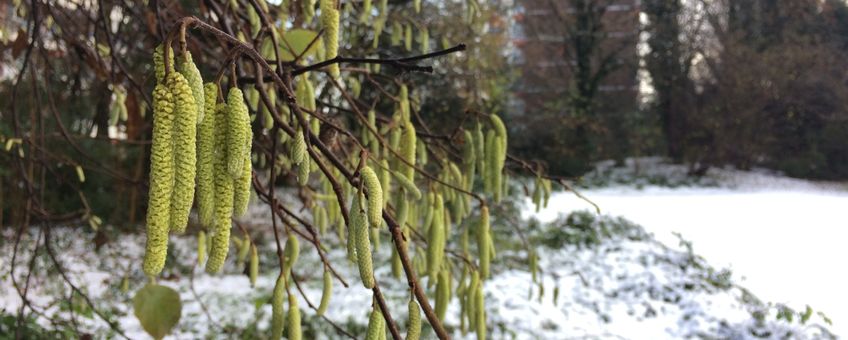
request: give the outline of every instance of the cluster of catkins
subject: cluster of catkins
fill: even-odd
[[[321,175],[321,184],[312,206],[313,220],[322,234],[329,225],[336,225],[339,239],[346,240],[348,259],[358,266],[361,282],[365,288],[373,288],[376,283],[374,276],[372,254],[380,245],[380,232],[384,229],[383,216],[386,211],[391,213],[405,237],[400,240],[400,248],[410,249],[409,241],[420,235],[427,244],[415,248],[412,264],[417,273],[428,280],[428,287],[434,288],[435,312],[440,319],[444,319],[449,301],[456,296],[462,307],[461,331],[475,331],[480,338],[485,338],[486,331],[483,283],[490,274],[490,262],[495,252],[491,235],[488,206],[482,201],[476,206],[471,195],[476,176],[482,178],[487,194],[497,200],[505,194],[506,182],[501,176],[506,156],[506,131],[500,118],[494,114],[483,118],[474,126],[461,134],[462,156],[459,165],[438,150],[428,149],[418,140],[415,127],[410,118],[412,105],[407,87],[400,85],[396,110],[389,123],[378,126],[375,111],[368,112],[359,135],[370,156],[359,171],[358,182],[353,184],[342,182],[345,197],[352,197],[348,210],[350,219],[347,230],[341,218],[334,190],[327,179]],[[455,265],[446,255],[447,242],[451,237],[453,228],[462,226],[460,250],[464,258],[472,259],[471,239],[476,241],[477,265],[467,267],[462,262],[462,275],[457,279],[451,272]],[[417,170],[427,166],[429,151],[435,153],[442,170],[425,195],[415,182]],[[379,307],[374,307],[369,325],[368,339],[379,339],[370,335],[385,336],[384,325]],[[409,333],[414,340],[420,333],[420,313],[416,299],[410,299]],[[398,250],[392,246],[391,266],[393,275],[399,278],[404,274]],[[479,216],[468,223],[462,223],[476,211]],[[387,141],[387,145],[381,144],[380,139]]]
[[[164,46],[158,46],[154,53],[154,69],[157,83],[153,92],[153,134],[151,152],[150,186],[147,219],[147,242],[143,265],[144,272],[151,277],[157,276],[164,267],[167,251],[169,232],[182,233],[187,228],[191,208],[196,196],[198,215],[201,226],[212,233],[212,241],[206,268],[209,273],[219,272],[229,249],[231,218],[245,213],[250,197],[252,170],[250,156],[252,137],[248,112],[241,90],[234,87],[229,91],[226,103],[217,103],[219,88],[213,83],[204,84],[200,73],[188,51],[176,58],[175,68],[173,53],[169,50],[167,64],[171,72],[167,73]],[[201,256],[205,258],[205,231],[199,246],[204,248]]]

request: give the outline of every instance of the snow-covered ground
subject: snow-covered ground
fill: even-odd
[[[623,225],[627,227],[591,246],[539,247],[542,287],[533,283],[526,265],[527,254],[522,250],[500,249],[485,289],[490,338],[547,339],[673,339],[685,337],[747,339],[755,333],[767,338],[820,338],[823,319],[816,314],[805,324],[775,319],[775,308],[767,309],[765,320],[757,321],[751,314],[758,308],[740,284],[764,301],[785,302],[799,312],[807,305],[832,317],[837,334],[847,335],[848,316],[844,264],[848,251],[842,244],[846,239],[848,192],[844,186],[820,184],[756,172],[712,171],[700,187],[663,188],[650,185],[659,177],[684,184],[679,167],[650,164],[646,167],[657,177],[642,184],[612,184],[602,189],[586,189],[581,192],[599,205],[605,215],[590,224],[595,229]],[[277,272],[271,237],[263,231],[269,230],[267,210],[254,205],[244,222],[261,245],[262,271],[256,287],[251,289],[246,276],[231,257],[223,275],[210,276],[197,269],[193,280],[189,277],[195,257],[194,236],[172,236],[168,269],[159,282],[180,291],[184,314],[172,338],[252,338],[267,333],[270,309],[268,302]],[[92,234],[76,229],[58,228],[53,231],[63,264],[73,281],[133,339],[147,338],[131,311],[130,298],[146,281],[139,267],[144,235],[118,234],[97,253],[93,249]],[[344,259],[343,247],[328,235],[324,243],[335,269],[351,286],[345,289],[338,281],[326,317],[362,338],[372,295],[359,284],[356,268]],[[375,257],[378,281],[401,330],[405,329],[408,288],[404,280],[393,279],[389,270],[389,243],[385,237]],[[57,291],[63,291],[61,280],[34,275],[28,296],[33,304],[47,314],[68,317],[61,304],[55,304]],[[317,305],[321,292],[320,264],[314,249],[304,247],[295,271],[308,300]],[[0,311],[15,314],[22,304],[8,275],[12,242],[0,242]],[[526,205],[521,215],[561,223],[556,216],[591,207],[569,193],[555,193],[548,207],[535,215]],[[305,329],[315,338],[341,338],[328,323],[316,318],[301,295]],[[454,299],[448,309],[446,324],[457,339],[473,339],[473,333],[463,336],[459,330],[459,304]],[[76,316],[83,329],[110,339],[107,325],[95,317]],[[698,257],[679,247],[674,231],[693,243]],[[609,168],[606,177],[626,180],[635,175]],[[42,256],[35,264],[39,274],[53,264]],[[19,258],[16,278],[22,283],[27,263]],[[130,291],[123,294],[119,288],[122,276],[129,275]],[[34,232],[21,241],[30,250],[38,234]],[[605,214],[623,216],[641,226],[618,222]],[[732,268],[733,278],[727,277],[721,268]],[[51,326],[46,320],[38,319],[45,328]],[[1,236],[10,241],[10,229]]]
[[[694,250],[714,266],[731,268],[735,276],[743,278],[741,284],[755,292],[763,300],[786,304],[800,311],[807,305],[823,312],[833,320],[835,333],[848,338],[848,270],[845,265],[848,254],[848,185],[836,183],[818,183],[787,178],[761,171],[747,172],[728,170],[712,170],[708,175],[717,187],[682,187],[672,188],[643,185],[614,184],[603,189],[585,189],[580,192],[599,206],[603,214],[622,216],[642,226],[660,241],[675,248],[678,244],[677,233],[694,244]],[[593,209],[591,205],[570,193],[560,192],[553,195],[548,207],[535,214],[528,210],[524,210],[525,217],[532,215],[542,221],[552,221],[557,215],[577,210]],[[680,167],[659,166],[664,176],[672,177],[686,170]],[[612,170],[612,178],[621,175]],[[649,168],[656,169],[656,164],[647,164]]]

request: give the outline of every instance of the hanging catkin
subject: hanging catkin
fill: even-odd
[[[372,310],[369,319],[366,336],[365,340],[378,340],[385,336],[385,321],[383,316],[378,307],[375,305]]]
[[[395,177],[402,188],[406,193],[412,194],[415,200],[421,200],[422,194],[415,184],[404,175],[394,171],[390,173]]]
[[[357,262],[356,243],[357,238],[355,234],[358,229],[358,224],[363,223],[367,223],[363,220],[361,220],[360,207],[361,206],[360,199],[361,195],[358,194],[353,196],[352,202],[349,211],[350,225],[347,229],[347,238],[346,242],[348,259],[355,263]]]
[[[227,170],[228,158],[226,146],[228,132],[228,110],[226,105],[220,103],[215,110],[215,120],[216,124],[215,137],[214,175],[215,181],[215,202],[214,233],[209,259],[206,265],[206,271],[210,273],[216,273],[220,271],[229,250],[229,240],[233,207],[233,181]]]
[[[415,171],[417,139],[415,127],[413,125],[409,120],[404,123],[404,128],[402,134],[400,144],[400,153],[402,157],[406,162],[400,162],[399,167],[406,178],[413,182],[414,179]]]
[[[227,99],[227,118],[228,122],[227,149],[228,160],[227,167],[228,172],[233,179],[237,178],[241,176],[244,170],[243,166],[243,162],[249,162],[250,145],[251,137],[250,120],[248,110],[242,91],[236,87],[232,87],[229,91]]]
[[[407,331],[406,340],[419,340],[421,333],[421,321],[420,309],[418,304],[414,298],[411,298],[408,304],[409,322]]]
[[[489,211],[487,206],[483,206],[481,209],[481,218],[478,226],[477,235],[477,240],[479,263],[480,276],[481,280],[486,279],[489,275],[490,254],[489,249],[489,237],[490,230]]]
[[[282,272],[278,277],[273,291],[272,300],[272,317],[271,324],[272,326],[271,339],[279,339],[282,337],[285,327],[284,302],[286,289],[285,286],[285,276]]]
[[[320,4],[321,14],[321,22],[324,29],[324,39],[326,54],[326,59],[332,59],[338,56],[339,40],[339,25],[340,13],[335,7],[335,0],[321,0]],[[340,73],[338,64],[336,63],[329,66],[329,72],[332,77],[338,78]]]
[[[293,268],[299,256],[300,251],[299,242],[298,238],[292,233],[289,235],[285,245],[285,261],[283,267],[286,275],[290,275]]]
[[[296,165],[302,164],[304,160],[308,157],[306,143],[305,139],[306,137],[306,133],[300,127],[295,134],[291,142],[290,155],[292,162]]]
[[[258,276],[259,262],[257,249],[255,244],[250,244],[250,254],[249,275],[249,279],[251,287],[255,287],[255,284]]]
[[[147,236],[146,249],[143,264],[144,273],[151,277],[159,274],[164,266],[167,253],[170,212],[169,203],[173,188],[173,180],[174,176],[171,128],[174,116],[174,105],[172,95],[165,85],[157,84],[153,93],[153,136],[150,159],[151,165],[148,210],[146,218],[147,230]]]
[[[484,295],[481,282],[475,290],[475,309],[476,315],[475,322],[477,338],[480,339],[486,339],[486,315],[485,308]]]
[[[363,3],[362,7],[362,11],[359,19],[360,23],[367,23],[370,17],[371,13],[372,5],[372,1],[370,0],[364,0]]]
[[[436,293],[435,312],[439,320],[443,321],[446,313],[450,298],[449,295],[450,284],[447,270],[441,270],[438,275],[438,279],[436,287]]]
[[[287,318],[287,336],[288,340],[302,340],[301,320],[301,316],[298,304],[298,301],[295,295],[290,293],[288,296],[289,308]]]
[[[441,194],[436,194],[432,222],[428,233],[427,260],[428,273],[430,278],[430,282],[435,282],[436,276],[441,266],[443,259],[446,239],[445,236],[445,216],[443,199]]]
[[[332,295],[332,288],[333,286],[331,273],[325,265],[323,276],[323,288],[322,295],[319,306],[317,310],[317,316],[322,316],[326,311],[329,305],[329,302]]]
[[[368,219],[372,228],[378,228],[382,221],[383,195],[381,185],[379,179],[373,169],[366,165],[360,172],[363,183],[368,192]]]
[[[429,43],[430,39],[429,38],[429,31],[427,27],[422,27],[419,32],[419,40],[421,53],[424,54],[429,53]]]
[[[354,199],[351,209],[351,228],[353,229],[354,243],[357,256],[357,262],[361,279],[365,288],[372,289],[375,284],[373,273],[372,262],[368,216],[361,206],[361,197]],[[363,194],[358,192],[357,197]]]
[[[206,232],[201,229],[198,233],[197,243],[198,245],[197,249],[198,257],[198,265],[203,265],[206,259],[207,251],[206,238]]]
[[[155,75],[157,84],[164,83],[165,71],[164,50],[163,45],[159,44],[156,48],[153,55],[154,67]],[[169,54],[168,59],[170,68],[173,69],[174,61],[172,48],[168,47]]]
[[[205,117],[205,95],[203,81],[201,74],[199,70],[193,61],[191,53],[187,50],[182,59],[178,58],[176,67],[177,71],[184,76],[191,88],[191,91],[195,101],[196,123],[200,125]]]
[[[214,169],[214,155],[216,120],[215,110],[217,98],[218,88],[216,84],[209,82],[204,87],[204,111],[209,113],[200,124],[197,133],[197,176],[196,180],[197,184],[197,199],[198,213],[200,224],[211,229],[214,220],[215,198]]]
[[[249,157],[247,157],[242,164],[243,169],[241,175],[234,181],[234,216],[238,217],[244,215],[248,208],[250,200],[252,184],[252,163]],[[250,141],[252,138],[252,132],[247,133],[251,136]]]
[[[412,50],[413,39],[412,30],[412,26],[411,24],[407,24],[406,26],[405,24],[404,39],[404,46],[406,50],[406,51],[411,52]]]
[[[168,87],[174,98],[174,120],[172,137],[174,141],[174,190],[172,194],[170,208],[170,229],[178,234],[184,232],[188,222],[188,216],[194,199],[196,166],[196,107],[189,83],[181,74],[173,72],[168,75]]]

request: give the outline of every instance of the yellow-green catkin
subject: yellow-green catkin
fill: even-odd
[[[173,96],[175,105],[175,111],[172,136],[174,148],[174,190],[172,194],[170,207],[171,211],[170,222],[171,230],[178,233],[184,232],[188,222],[188,218],[194,198],[196,167],[196,107],[189,83],[181,74],[173,72],[168,75],[168,86]]]
[[[361,171],[361,178],[365,187],[368,191],[368,219],[372,227],[376,228],[380,226],[382,219],[383,195],[381,185],[378,177],[372,168],[365,166]]]
[[[247,106],[244,99],[243,93],[238,87],[232,87],[229,91],[227,99],[227,114],[228,124],[227,145],[227,154],[228,158],[227,169],[230,175],[233,179],[240,177],[243,172],[243,162],[250,162],[249,157],[251,145],[250,126],[250,120]]]
[[[531,250],[530,252],[529,250],[529,263],[532,280],[532,282],[537,282],[538,262],[538,260],[536,252]]]
[[[195,100],[197,124],[201,124],[205,116],[205,95],[203,81],[200,71],[194,63],[190,52],[186,51],[182,58],[178,58],[176,67],[177,71],[185,77],[191,88],[192,94]]]
[[[164,52],[164,48],[161,44],[156,47],[153,55],[155,79],[157,84],[164,83],[165,71]],[[174,60],[173,55],[173,51],[169,46],[169,65],[173,71]]]
[[[411,117],[409,94],[408,88],[404,83],[400,87],[398,98],[399,96],[399,104],[401,115],[402,121],[406,122],[410,121]]]
[[[302,0],[301,2],[301,6],[302,6],[304,22],[309,23],[311,22],[315,14],[315,0]]]
[[[415,0],[413,1],[414,7],[414,9],[416,13],[420,13],[421,9],[421,0]]]
[[[364,0],[362,6],[362,11],[359,19],[360,23],[367,23],[371,15],[372,4],[372,0]]]
[[[299,242],[298,238],[293,234],[289,234],[285,247],[284,253],[285,257],[284,268],[286,275],[290,275],[291,272],[299,256],[300,251]]]
[[[369,228],[368,217],[361,205],[361,198],[355,198],[353,202],[351,220],[351,226],[354,239],[354,244],[357,257],[357,262],[360,275],[364,287],[370,289],[374,287],[375,283],[372,264],[372,259]],[[360,192],[357,196],[362,195]]]
[[[295,134],[291,143],[290,151],[290,155],[292,162],[296,165],[302,164],[307,157],[307,148],[305,139],[306,137],[306,133],[303,129],[299,128]]]
[[[321,22],[324,29],[324,39],[326,54],[326,59],[332,59],[338,56],[339,40],[339,25],[340,13],[335,7],[335,0],[321,0],[320,4],[321,12]],[[328,69],[331,76],[338,79],[340,73],[338,63],[330,65]]]
[[[429,228],[428,234],[427,261],[428,273],[430,277],[430,282],[435,282],[436,276],[440,268],[443,261],[446,240],[445,217],[445,211],[443,199],[441,194],[436,194],[432,222]]]
[[[407,52],[408,51],[412,51],[413,39],[412,25],[411,24],[407,24],[406,26],[405,24],[404,37],[404,46]]]
[[[403,28],[402,24],[398,21],[394,20],[392,24],[392,29],[390,41],[392,47],[400,45],[403,35]]]
[[[350,226],[347,230],[347,251],[348,259],[354,262],[358,262],[356,250],[356,239],[357,241],[356,233],[359,229],[361,224],[368,224],[365,220],[364,214],[360,212],[361,203],[360,202],[361,194],[356,194],[353,198],[349,212]],[[363,228],[367,229],[367,226]]]
[[[447,270],[441,270],[438,275],[438,278],[436,288],[436,293],[435,312],[438,318],[443,321],[446,313],[450,298],[449,294],[450,284],[449,278]]]
[[[383,316],[376,304],[373,308],[369,318],[369,321],[365,340],[378,340],[385,336],[385,321]]]
[[[272,326],[271,339],[281,339],[285,328],[284,302],[286,290],[285,285],[285,275],[281,273],[278,277],[273,291],[272,300],[272,317],[271,324]]]
[[[257,249],[255,244],[250,244],[250,251],[249,278],[251,287],[255,287],[255,285],[258,275],[259,265],[259,261]]]
[[[476,313],[475,318],[475,322],[476,329],[477,339],[486,339],[486,317],[484,295],[481,282],[475,290],[474,299],[475,311]]]
[[[204,87],[204,99],[205,101],[204,110],[209,113],[199,125],[197,133],[197,176],[196,180],[197,184],[197,199],[198,213],[200,224],[206,227],[211,227],[214,219],[215,199],[214,166],[216,115],[214,114],[217,98],[218,88],[215,83],[209,82]]]
[[[415,171],[416,155],[417,139],[415,127],[409,120],[404,123],[404,128],[402,133],[400,145],[400,153],[402,157],[406,162],[399,162],[401,163],[399,167],[405,177],[411,181],[414,180]]]
[[[406,340],[419,340],[421,333],[421,321],[420,309],[418,304],[414,298],[411,298],[408,304],[409,322],[406,336]]]
[[[297,298],[294,294],[289,294],[288,298],[289,304],[289,308],[287,318],[288,325],[287,326],[287,339],[292,340],[302,340],[301,320],[301,316]]]
[[[329,305],[329,302],[332,295],[332,288],[333,286],[331,273],[325,265],[323,276],[323,286],[322,297],[319,306],[317,310],[317,315],[322,316],[326,311]]]
[[[153,93],[153,136],[150,159],[151,165],[148,210],[146,218],[147,230],[147,236],[146,249],[143,264],[144,273],[151,277],[159,274],[164,266],[167,252],[170,217],[170,208],[169,204],[173,188],[174,168],[172,159],[173,155],[172,124],[174,116],[174,105],[171,93],[164,84],[157,84]]]
[[[485,153],[485,138],[482,129],[481,124],[477,123],[475,126],[473,138],[474,144],[476,162],[477,164],[476,166],[478,173],[485,178],[489,175],[485,172],[486,166],[486,161],[487,157]]]
[[[489,237],[490,230],[489,211],[487,206],[483,206],[480,213],[481,217],[477,232],[477,240],[479,263],[479,267],[481,279],[486,279],[489,275],[490,254],[489,247]]]
[[[389,168],[389,164],[387,159],[383,158],[378,168],[379,172],[379,177],[381,185],[383,201],[383,207],[385,208],[388,203],[390,197],[391,181],[391,173]]]
[[[429,53],[429,44],[430,46],[429,32],[428,28],[424,27],[423,26],[419,32],[419,37],[420,49],[423,54]]]
[[[243,240],[241,240],[237,237],[233,239],[233,242],[236,246],[237,250],[237,254],[236,261],[239,266],[243,266],[245,262],[248,258],[250,251],[251,240],[246,234]]]
[[[479,271],[474,271],[471,276],[467,291],[465,295],[466,316],[469,322],[470,328],[475,328],[476,322],[477,320],[476,295],[480,288]]]
[[[206,264],[206,271],[210,273],[216,273],[220,271],[229,250],[229,237],[232,222],[231,218],[233,209],[233,181],[227,170],[228,158],[226,146],[228,133],[227,108],[225,104],[218,104],[215,110],[215,119],[216,123],[215,136],[214,174],[215,182],[215,202],[216,200],[213,228],[214,233],[209,258]]]
[[[197,246],[198,258],[198,265],[202,265],[206,261],[207,249],[207,236],[205,230],[199,230],[197,240],[198,248]]]
[[[85,175],[84,171],[82,167],[78,165],[76,165],[75,168],[76,173],[78,178],[78,180],[80,183],[84,183],[85,181]]]
[[[398,183],[405,192],[412,195],[416,201],[422,198],[422,194],[413,181],[412,181],[404,175],[397,172],[392,172],[392,173],[398,181]]]
[[[476,159],[477,157],[474,138],[472,132],[468,130],[464,130],[464,143],[462,149],[462,153],[465,177],[464,188],[465,189],[470,191],[472,189],[475,177],[476,167]]]
[[[243,170],[240,176],[235,180],[234,187],[234,216],[238,217],[244,215],[248,208],[250,200],[252,184],[252,163],[249,157],[244,160],[242,166]]]

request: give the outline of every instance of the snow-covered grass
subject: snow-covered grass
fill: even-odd
[[[796,309],[804,309],[806,304],[822,311],[832,319],[837,333],[848,337],[848,291],[848,272],[844,269],[848,251],[844,244],[848,236],[848,186],[844,183],[823,183],[787,178],[762,170],[746,172],[729,169],[712,169],[700,182],[712,183],[711,187],[685,186],[685,167],[661,164],[658,159],[643,159],[638,161],[630,160],[627,167],[619,168],[606,167],[609,178],[622,179],[609,186],[596,189],[585,189],[580,192],[599,205],[603,213],[625,217],[643,226],[666,245],[677,246],[676,232],[693,242],[696,252],[702,255],[713,265],[730,267],[742,279],[741,283],[765,300],[787,304]],[[525,209],[525,217],[532,215],[543,221],[550,221],[560,214],[592,207],[568,192],[553,194],[548,207],[537,214]],[[652,185],[638,179],[636,184],[626,182],[626,178],[671,178],[668,182],[684,184],[675,188]]]
[[[496,216],[494,220],[502,245],[485,289],[490,338],[547,339],[595,338],[659,339],[693,337],[744,339],[757,335],[768,338],[818,338],[827,336],[824,319],[814,313],[808,322],[778,320],[779,307],[755,299],[787,304],[801,313],[807,304],[833,318],[837,332],[846,335],[845,279],[840,260],[848,258],[843,241],[846,212],[839,208],[848,202],[848,193],[843,186],[795,180],[761,172],[711,171],[704,180],[686,179],[685,168],[659,164],[657,159],[642,159],[639,167],[615,168],[608,165],[604,171],[611,180],[601,189],[586,189],[581,192],[601,206],[603,217],[579,212],[567,220],[558,216],[591,207],[569,193],[554,193],[549,206],[535,215],[527,203],[521,207],[523,217],[537,219],[547,223],[519,222],[527,227],[527,237],[547,245],[539,248],[541,285],[532,282],[524,248]],[[251,288],[241,266],[229,259],[223,275],[211,276],[194,267],[195,243],[194,236],[172,236],[168,268],[159,282],[180,291],[184,314],[172,339],[265,337],[271,312],[268,302],[277,272],[267,209],[253,206],[243,222],[260,246],[262,269],[256,288]],[[147,282],[139,267],[144,236],[137,234],[116,235],[96,253],[92,233],[58,227],[51,232],[62,263],[76,283],[110,319],[115,320],[131,339],[147,338],[131,311],[131,295]],[[323,240],[335,268],[350,286],[346,288],[337,280],[327,317],[358,337],[363,337],[372,294],[361,286],[356,268],[345,260],[344,248],[329,234]],[[69,320],[70,314],[57,301],[69,293],[58,278],[47,256],[39,256],[27,296],[40,311]],[[401,331],[405,330],[408,289],[405,280],[392,278],[389,268],[389,242],[385,235],[376,257],[378,279]],[[22,304],[8,274],[11,257],[11,230],[6,229],[0,249],[0,314],[15,314]],[[296,271],[307,299],[316,306],[321,296],[321,264],[315,251],[305,243]],[[319,319],[300,296],[307,338],[341,338],[327,322]],[[94,316],[76,315],[80,329],[110,338],[107,324]],[[446,325],[457,339],[472,339],[474,334],[463,335],[459,329],[459,304],[454,300],[448,309]],[[577,239],[590,234],[592,242],[565,242],[554,237],[566,231]],[[28,255],[18,259],[15,278],[24,282]],[[31,250],[38,235],[34,228],[21,245]],[[131,282],[129,293],[120,292],[120,281],[126,274]],[[675,231],[694,244],[694,250],[680,245]],[[45,318],[36,318],[43,327],[52,328]],[[639,225],[609,216],[622,215]],[[425,329],[425,338],[433,338],[432,332]],[[651,183],[675,186],[662,188]]]

